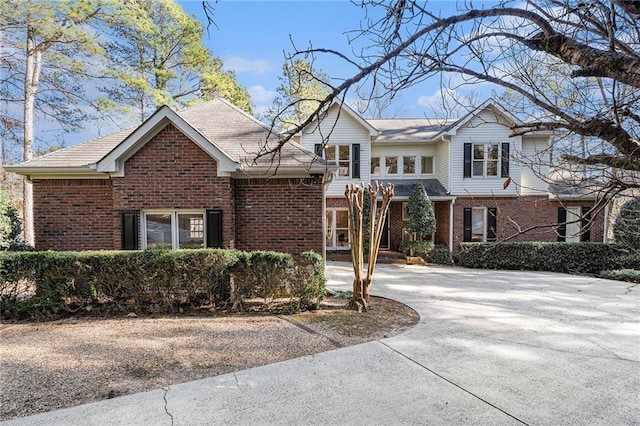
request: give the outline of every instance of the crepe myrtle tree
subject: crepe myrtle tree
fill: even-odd
[[[370,290],[371,286],[386,215],[392,198],[394,194],[394,185],[389,183],[386,187],[376,181],[375,186],[369,185],[366,188],[364,184],[356,185],[350,184],[346,186],[345,195],[348,203],[349,227],[352,263],[354,271],[353,292],[352,298],[349,303],[350,308],[360,311],[368,311],[370,300]],[[365,240],[368,236],[368,257],[366,275],[364,274]],[[368,206],[368,217],[365,221],[364,207],[366,202]],[[381,197],[381,202],[378,207],[378,193]]]
[[[640,187],[640,60],[640,6],[637,1],[615,0],[611,1],[583,0],[499,1],[490,8],[474,8],[475,2],[459,2],[453,13],[443,15],[440,6],[428,1],[400,0],[386,2],[363,0],[355,5],[363,9],[363,18],[348,35],[348,46],[343,52],[310,45],[303,49],[294,47],[291,58],[302,57],[318,62],[325,58],[344,61],[354,71],[345,75],[332,75],[329,94],[319,102],[315,111],[281,140],[280,146],[306,126],[325,117],[327,109],[335,100],[346,101],[350,95],[367,86],[378,96],[394,96],[427,79],[438,79],[442,86],[441,94],[461,93],[482,83],[490,83],[506,108],[518,117],[518,122],[511,127],[513,137],[544,131],[554,135],[550,152],[535,160],[548,162],[552,175],[562,177],[564,185],[573,184],[582,189],[597,191],[599,201],[593,214],[602,209],[609,199],[624,190]],[[280,147],[271,147],[258,155],[267,155]]]

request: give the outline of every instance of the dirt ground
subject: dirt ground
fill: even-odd
[[[243,314],[208,314],[152,317],[75,318],[43,323],[18,323],[0,324],[0,421],[163,387],[299,357],[395,335],[415,325],[419,319],[418,313],[403,304],[383,298],[372,298],[371,311],[362,314],[344,309],[346,298],[333,297],[324,300],[321,310],[291,315]]]

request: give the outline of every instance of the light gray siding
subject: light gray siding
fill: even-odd
[[[549,162],[548,139],[542,138],[523,137],[522,144],[522,151],[514,155],[515,160],[521,169],[521,195],[542,195],[548,193],[548,183],[540,176],[549,177]]]
[[[346,185],[351,183],[356,184],[363,182],[366,184],[370,182],[370,152],[371,146],[369,129],[365,127],[343,109],[338,116],[338,106],[333,106],[321,123],[320,128],[316,126],[309,126],[305,132],[300,136],[300,142],[302,146],[313,151],[315,144],[321,144],[326,143],[334,145],[341,144],[351,144],[360,143],[360,179],[342,178],[336,175],[333,181],[327,188],[327,196],[341,196],[344,194]]]
[[[464,143],[499,143],[510,142],[510,152],[516,152],[521,150],[521,137],[509,137],[511,132],[508,126],[499,122],[494,113],[486,109],[468,122],[451,137],[451,172],[450,191],[453,195],[514,196],[518,195],[517,189],[518,185],[510,185],[504,190],[503,185],[506,179],[499,177],[480,177],[464,178]],[[512,161],[510,165],[510,177],[516,184],[520,184],[520,167]]]
[[[450,162],[450,143],[442,140],[439,140],[436,146],[436,150],[435,165],[434,165],[436,176],[437,178],[447,191],[450,191],[450,176],[449,178],[450,170],[449,166]]]

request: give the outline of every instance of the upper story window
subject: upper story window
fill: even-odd
[[[403,174],[408,175],[417,173],[416,172],[416,156],[403,156]]]
[[[464,178],[477,177],[500,177],[505,178],[509,176],[509,143],[484,143],[478,144],[464,143]]]
[[[380,162],[380,157],[372,157],[371,160],[371,175],[376,176],[377,176],[381,175]]]
[[[324,147],[324,159],[338,166],[337,177],[345,179],[347,178],[356,179],[360,178],[361,157],[360,144],[355,143],[353,144],[329,144]],[[322,152],[322,144],[315,144],[315,151],[317,153]]]
[[[421,173],[424,174],[432,174],[434,173],[433,168],[433,157],[422,156],[421,159]]]
[[[387,175],[397,175],[398,173],[398,157],[393,156],[391,157],[386,157],[385,160],[385,171]]]
[[[337,177],[345,177],[347,178],[351,176],[350,172],[351,166],[351,145],[327,145],[325,148],[325,159],[328,161],[335,162],[338,166],[338,170]]]

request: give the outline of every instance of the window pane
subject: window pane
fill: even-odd
[[[333,161],[336,159],[335,154],[336,149],[334,145],[327,145],[325,148],[325,159],[328,161]]]
[[[478,160],[483,160],[484,158],[484,145],[482,144],[478,145],[474,145],[473,147],[474,149],[473,152],[473,159]]]
[[[482,161],[473,161],[473,176],[483,176],[484,174],[484,169],[483,171],[484,166],[484,162]]]
[[[403,159],[403,173],[406,174],[415,174],[415,156],[404,156]]]
[[[498,174],[498,162],[496,161],[488,161],[487,164],[487,176],[497,176]]]
[[[326,246],[329,247],[333,247],[333,240],[332,242],[333,236],[332,230],[333,228],[333,211],[327,209],[326,214],[326,227],[327,225],[326,234]]]
[[[485,225],[485,212],[484,208],[472,208],[472,241],[476,242],[480,242],[484,241]]]
[[[339,160],[347,160],[347,162],[350,158],[350,152],[351,148],[350,145],[340,145],[339,148]]]
[[[348,225],[349,227],[348,215],[348,211],[342,210],[336,210],[336,227],[335,232],[337,237],[336,242],[337,247],[347,247],[349,244],[349,232]]]
[[[178,240],[179,248],[184,249],[204,248],[204,218],[202,214],[178,214],[178,232],[179,230]]]
[[[421,170],[422,174],[433,174],[433,157],[422,157],[421,162]]]
[[[488,146],[488,159],[493,160],[497,160],[499,157],[499,148],[497,144],[492,144]]]
[[[147,242],[146,246],[148,250],[163,249],[172,249],[171,220],[172,215],[167,213],[168,214],[150,214],[146,215],[146,228]]]
[[[397,164],[397,157],[386,157],[386,173],[389,174],[396,174],[398,173]]]
[[[336,228],[348,228],[348,211],[344,210],[340,210],[336,211]]]
[[[378,157],[372,157],[371,160],[371,174],[374,175],[379,175],[380,173],[380,158]]]

